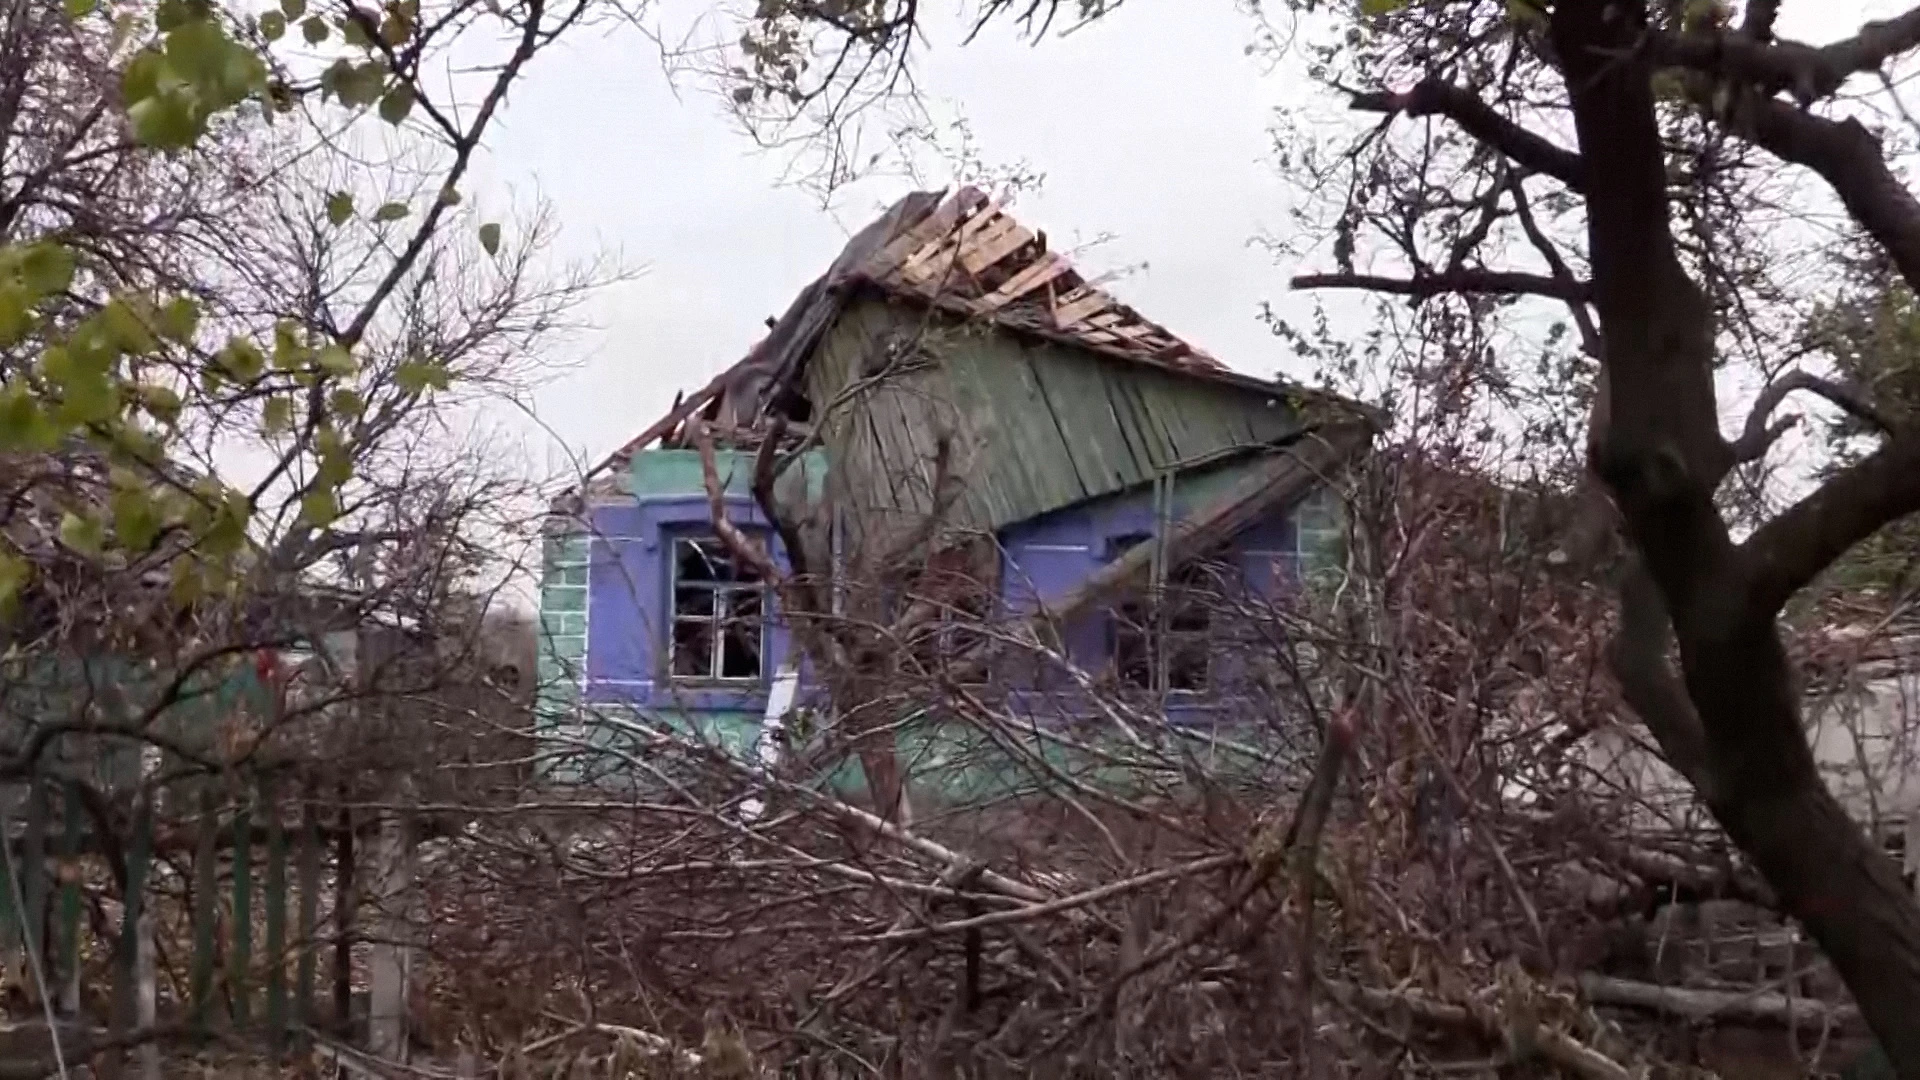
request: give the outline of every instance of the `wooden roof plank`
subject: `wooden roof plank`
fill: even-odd
[[[1071,270],[1071,264],[1057,253],[1049,252],[980,301],[986,311],[992,312]]]
[[[1070,329],[1088,317],[1110,306],[1112,302],[1111,298],[1102,293],[1096,293],[1065,303],[1055,309],[1054,316],[1055,325],[1063,329]]]
[[[977,274],[1033,241],[1034,235],[1008,218],[1002,218],[1005,227],[982,233],[961,250],[960,264],[968,273]]]
[[[964,187],[943,202],[923,220],[890,242],[868,261],[865,269],[872,277],[881,278],[895,272],[913,254],[931,241],[947,233],[968,213],[987,200],[985,195],[970,187]]]

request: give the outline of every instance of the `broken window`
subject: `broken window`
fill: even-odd
[[[737,561],[718,538],[682,538],[673,540],[671,657],[670,672],[674,679],[694,681],[734,681],[759,680],[763,674],[766,584],[754,568]]]
[[[1170,570],[1157,596],[1139,596],[1123,602],[1113,610],[1110,645],[1114,675],[1123,686],[1152,691],[1198,692],[1208,689],[1211,672],[1211,607],[1208,600],[1215,588],[1210,559],[1193,559]],[[1151,541],[1149,535],[1133,535],[1115,539],[1109,558],[1117,558],[1136,545]]]

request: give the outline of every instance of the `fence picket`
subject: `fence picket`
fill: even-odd
[[[268,961],[266,993],[266,1020],[269,1043],[276,1054],[283,1050],[286,1022],[286,949],[285,930],[287,899],[287,855],[283,824],[284,809],[277,798],[273,779],[270,775],[262,778],[259,789],[259,804],[267,822],[267,857],[263,898],[266,937],[265,948]]]
[[[22,889],[21,940],[31,963],[38,963],[45,974],[48,954],[45,938],[47,895],[46,873],[47,785],[44,779],[37,777],[29,782],[26,805],[26,823],[19,868]],[[31,999],[38,1000],[34,980],[29,977],[27,987]]]
[[[252,953],[252,812],[243,800],[235,810],[233,825],[231,938],[228,969],[229,993],[232,1005],[232,1021],[236,1028],[245,1028],[251,1020],[251,1000],[250,969]]]
[[[296,930],[298,949],[294,993],[295,1022],[302,1030],[316,1024],[313,1001],[318,943],[318,900],[321,889],[320,874],[320,841],[316,808],[311,787],[301,801],[301,825],[296,858],[299,896]]]
[[[61,980],[60,1008],[66,1016],[78,1016],[80,1001],[81,956],[80,939],[81,920],[80,862],[83,837],[87,830],[87,816],[81,795],[80,780],[67,780],[60,786],[64,797],[64,819],[58,852],[59,886],[55,951]]]
[[[207,1029],[213,977],[217,915],[215,891],[217,886],[217,834],[218,812],[212,793],[208,791],[202,795],[202,810],[193,865],[192,908],[193,951],[190,966],[191,1023],[195,1029],[204,1033]]]
[[[124,855],[126,875],[122,894],[123,908],[119,939],[114,952],[113,1011],[110,1027],[113,1036],[124,1036],[137,1029],[144,1011],[141,999],[142,948],[150,948],[150,943],[144,942],[141,927],[150,861],[153,816],[150,797],[142,796],[135,805]],[[110,1055],[112,1071],[118,1074],[122,1062]]]

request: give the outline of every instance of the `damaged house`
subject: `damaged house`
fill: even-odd
[[[1061,701],[1098,685],[1175,722],[1196,723],[1257,688],[1242,651],[1220,640],[1223,607],[1281,599],[1339,551],[1340,519],[1327,481],[1369,444],[1377,423],[1357,405],[1235,372],[1117,300],[977,190],[909,195],[857,235],[747,356],[621,448],[557,503],[548,527],[543,586],[542,716],[551,731],[576,732],[594,716],[628,712],[683,717],[737,750],[752,746],[770,712],[784,711],[783,673],[799,684],[799,700],[831,711],[841,693],[797,637],[793,597],[812,595],[815,619],[905,630],[867,648],[892,673],[905,665],[1059,712]],[[772,556],[764,566],[737,557],[715,515]],[[990,640],[1031,642],[1030,650],[995,648]],[[1205,577],[1208,601],[1183,594]]]

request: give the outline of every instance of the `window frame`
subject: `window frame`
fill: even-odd
[[[1208,567],[1219,555],[1218,551],[1188,559],[1170,570],[1166,582],[1151,582],[1145,591],[1118,602],[1109,610],[1106,657],[1111,675],[1121,687],[1135,691],[1173,695],[1203,696],[1217,689],[1217,673],[1211,646],[1214,625],[1206,604],[1193,602],[1183,594],[1205,580]],[[1136,533],[1110,537],[1106,548],[1109,563],[1139,544],[1154,542],[1153,535]],[[1196,657],[1198,678],[1176,680],[1176,674],[1193,670]]]
[[[769,583],[750,567],[741,564],[712,531],[664,530],[662,546],[665,551],[665,632],[660,667],[665,682],[681,686],[744,687],[767,683],[772,591]],[[753,642],[754,672],[741,675],[727,675],[728,643],[734,639],[728,627],[751,622],[757,629]],[[681,625],[708,627],[708,654],[698,673],[681,673]],[[682,552],[685,547],[700,549],[710,564],[729,568],[728,576],[702,580],[688,580],[682,577]],[[706,594],[707,605],[703,614],[686,613],[682,601],[682,590]],[[758,604],[752,616],[740,616],[736,597],[752,596]]]

